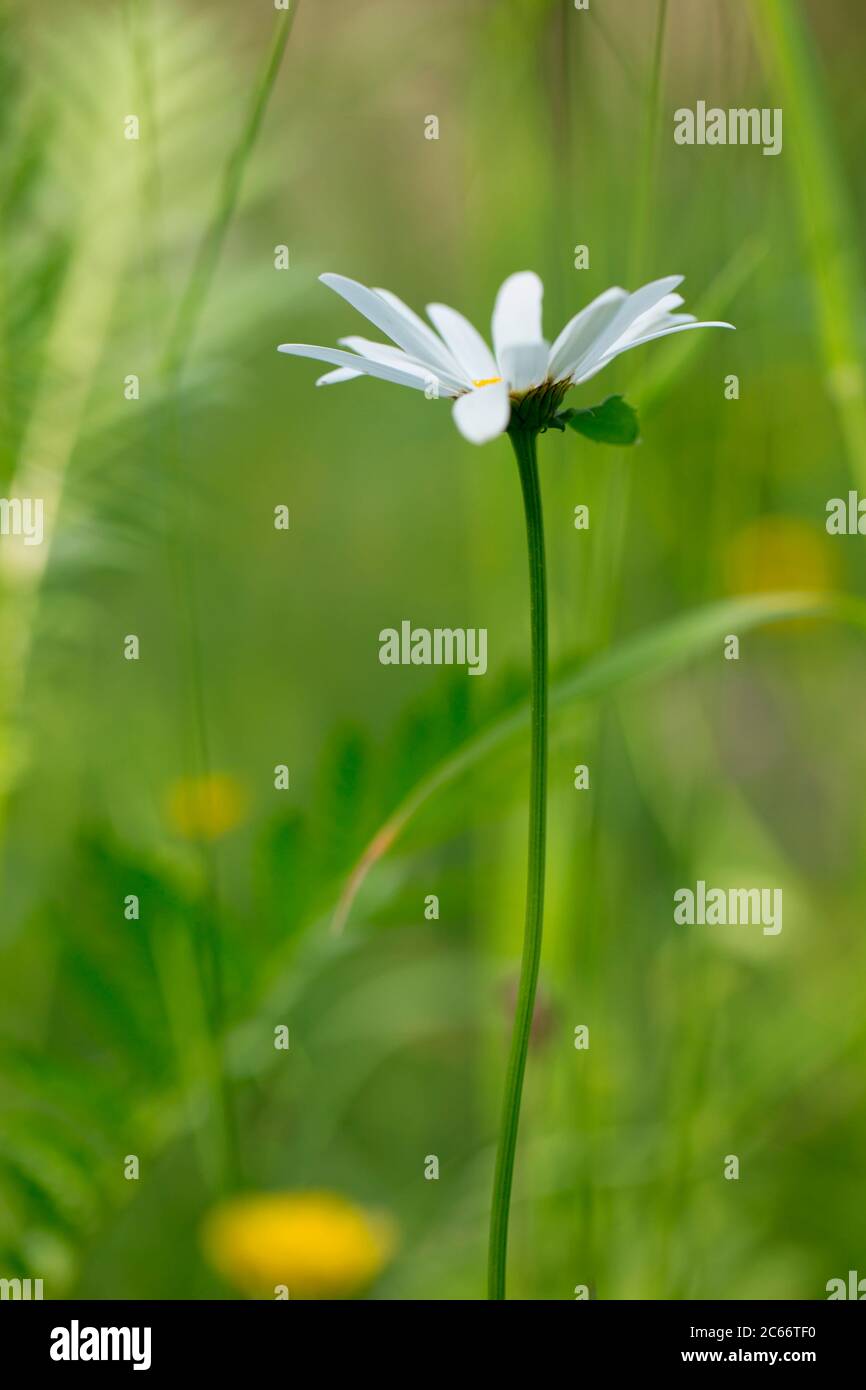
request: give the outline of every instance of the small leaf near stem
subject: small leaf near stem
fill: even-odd
[[[594,442],[622,446],[634,444],[639,438],[639,425],[637,413],[620,395],[612,395],[600,404],[589,408],[570,409],[560,412],[551,423],[558,428],[569,427]]]

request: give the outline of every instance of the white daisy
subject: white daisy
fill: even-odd
[[[453,415],[459,431],[472,443],[481,444],[505,432],[511,426],[540,430],[553,419],[568,388],[586,382],[622,352],[657,338],[697,327],[734,327],[724,322],[698,323],[693,315],[675,312],[684,301],[675,291],[683,276],[670,276],[649,283],[631,294],[618,287],[606,290],[572,318],[550,346],[542,334],[542,281],[533,271],[510,275],[498,292],[492,316],[493,352],[468,319],[443,303],[426,306],[432,328],[391,292],[367,287],[341,275],[323,274],[320,278],[392,340],[386,344],[355,336],[339,339],[343,350],[304,344],[280,344],[279,352],[321,360],[337,367],[318,379],[317,385],[330,385],[365,374],[454,400]]]

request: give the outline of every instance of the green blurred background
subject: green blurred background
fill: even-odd
[[[394,1218],[401,1248],[369,1296],[402,1299],[483,1297],[488,1196],[524,909],[527,737],[503,738],[425,801],[364,880],[340,935],[332,914],[359,854],[413,789],[524,701],[528,676],[525,548],[516,470],[505,440],[477,450],[459,438],[446,406],[368,379],[316,392],[316,365],[277,357],[279,341],[331,342],[366,325],[316,279],[331,270],[392,289],[416,308],[441,299],[486,328],[498,283],[525,267],[543,275],[547,337],[600,290],[682,272],[687,310],[733,321],[737,334],[693,333],[631,353],[569,399],[583,405],[621,389],[641,413],[642,445],[620,452],[550,433],[539,444],[549,547],[553,677],[564,678],[642,634],[645,679],[562,702],[553,722],[548,900],[539,1010],[524,1102],[509,1264],[511,1297],[569,1299],[578,1283],[600,1298],[823,1298],[826,1280],[866,1266],[866,944],[863,933],[866,742],[858,692],[866,676],[861,610],[832,598],[866,587],[863,538],[826,535],[825,503],[866,482],[866,408],[862,372],[866,32],[856,0],[593,0],[585,13],[566,0],[301,0],[258,135],[232,164],[280,17],[269,3],[5,3],[0,35],[0,466],[4,493],[45,497],[51,519],[41,548],[0,540],[3,890],[0,958],[0,1275],[43,1277],[46,1297],[231,1298],[200,1253],[200,1220],[225,1191],[327,1188]],[[401,622],[489,629],[488,675],[378,664],[378,632]],[[673,891],[696,882],[784,889],[784,929],[675,927]],[[784,149],[676,147],[673,110],[696,104],[783,107]],[[763,622],[764,591],[818,594],[825,617]],[[189,779],[218,774],[217,810],[198,815]],[[741,634],[740,661],[722,659],[727,632]],[[590,790],[573,790],[573,767],[590,765]],[[725,1155],[740,1156],[740,1181],[723,1179]],[[128,113],[141,117],[139,141],[122,138]],[[576,1025],[590,1026],[590,1050],[574,1050]],[[126,635],[140,637],[140,660],[123,659]],[[274,789],[275,765],[290,767],[290,789]],[[574,530],[577,504],[590,506],[589,530]],[[278,1024],[290,1027],[289,1051],[272,1046]],[[274,269],[275,246],[289,247],[290,270]],[[123,1178],[128,1154],[140,1157],[139,1181]],[[140,376],[140,400],[124,398],[127,375]],[[290,530],[273,528],[278,505],[290,507]],[[668,626],[701,609],[693,631]]]

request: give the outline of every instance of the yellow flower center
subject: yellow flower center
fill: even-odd
[[[501,382],[502,378],[498,376],[489,379],[473,380],[473,386],[479,388]]]

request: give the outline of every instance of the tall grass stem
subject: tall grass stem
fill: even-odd
[[[235,214],[244,177],[277,78],[297,10],[297,3],[276,19],[269,49],[251,96],[241,131],[224,167],[214,210],[200,243],[158,366],[169,403],[169,437],[167,453],[177,466],[179,425],[178,414],[180,383],[231,222]],[[195,909],[192,940],[211,1048],[212,1104],[219,1156],[219,1186],[223,1189],[235,1188],[241,1181],[241,1157],[233,1093],[224,1058],[225,986],[219,923],[218,866],[213,846],[202,840],[199,845],[204,871],[205,889],[203,899]],[[193,531],[189,481],[181,475],[168,537],[169,559],[178,593],[178,611],[186,660],[194,746],[193,760],[197,774],[206,778],[211,770],[204,678],[199,652],[198,604],[195,567],[188,540]]]

